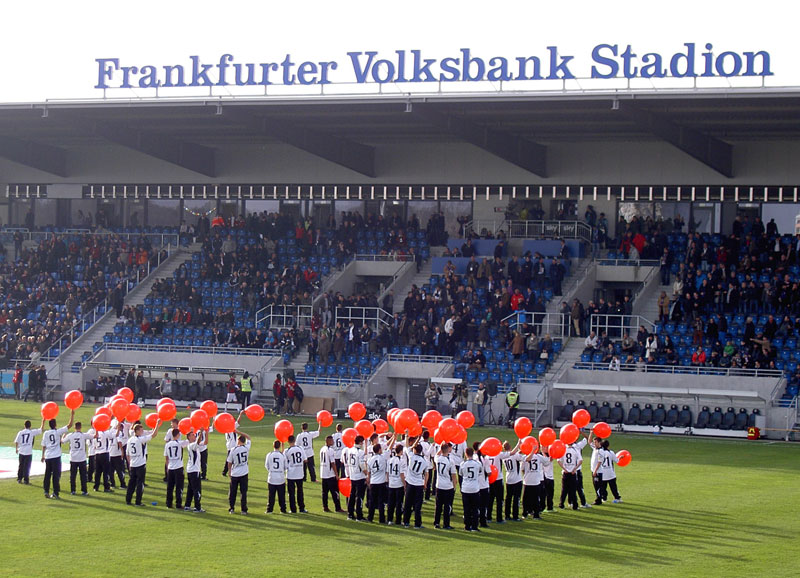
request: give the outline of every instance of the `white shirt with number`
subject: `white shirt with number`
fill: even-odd
[[[320,433],[319,431],[304,431],[297,435],[296,440],[296,445],[302,449],[305,453],[306,458],[313,457],[314,453],[313,444],[313,439],[318,437]]]
[[[109,430],[106,434],[108,435],[109,449],[109,457],[122,457],[122,451],[120,445],[122,443],[122,438],[121,433],[114,430]]]
[[[287,449],[284,453],[286,463],[287,475],[287,479],[292,480],[303,480],[303,465],[306,458],[306,455],[303,449],[296,445]]]
[[[565,472],[570,473],[574,473],[579,469],[581,460],[580,454],[573,447],[568,447],[564,455],[558,459],[558,463]]]
[[[408,457],[408,465],[405,474],[406,483],[415,486],[422,486],[424,483],[424,478],[425,472],[431,468],[429,460],[422,455],[413,454]]]
[[[61,458],[61,436],[69,431],[67,427],[63,427],[58,429],[51,429],[44,432],[42,436],[42,442],[43,454],[45,459]]]
[[[593,473],[595,472],[599,462],[602,458],[603,450],[602,448],[593,448],[591,457],[590,462],[591,470]],[[598,472],[599,474],[599,469]]]
[[[350,479],[356,481],[365,479],[366,475],[363,469],[365,466],[366,461],[364,451],[356,446],[352,448],[346,448],[342,455],[343,458],[346,462],[347,472]]]
[[[19,455],[32,455],[34,438],[42,433],[42,429],[36,428],[38,429],[24,429],[18,432],[15,438],[15,443],[18,447],[18,451]]]
[[[87,458],[86,448],[87,440],[91,439],[92,434],[77,431],[69,434],[65,437],[65,442],[67,442],[69,446],[70,456],[70,461],[75,463],[86,462]]]
[[[403,488],[403,482],[400,474],[406,475],[406,467],[407,463],[405,459],[394,454],[387,462],[388,488]]]
[[[189,442],[185,440],[183,441],[173,439],[165,444],[164,452],[164,456],[168,458],[167,466],[168,470],[175,470],[183,468],[183,448],[188,446]]]
[[[614,464],[618,462],[618,459],[614,451],[602,449],[602,461],[598,472],[601,474],[604,481],[610,480],[616,478]]]
[[[522,482],[522,463],[525,458],[524,454],[519,453],[515,453],[517,454],[509,455],[503,460],[506,472],[506,485],[513,485]]]
[[[528,486],[536,486],[543,482],[544,476],[544,465],[543,456],[536,454],[531,457],[531,459],[524,462],[524,470],[523,485]]]
[[[207,444],[202,444],[196,441],[197,442],[190,443],[187,447],[188,458],[187,463],[187,473],[201,473],[201,462],[200,453],[205,450],[203,448],[207,449]]]
[[[460,465],[464,459],[464,454],[467,445],[465,441],[460,444],[454,444],[451,450],[450,456],[451,456],[453,460],[456,467],[460,467]]]
[[[251,444],[251,440],[247,439],[244,445],[238,445],[230,451],[227,461],[231,463],[230,472],[231,477],[241,477],[249,474],[249,465],[248,461]]]
[[[508,457],[509,453],[504,451],[496,456],[492,457],[488,457],[489,463],[489,471],[491,474],[491,466],[496,466],[498,473],[498,477],[496,481],[502,483],[503,477],[503,460]]]
[[[237,437],[235,432],[225,434],[226,449],[229,451],[233,450],[237,445]]]
[[[578,467],[579,471],[581,469],[583,461],[582,454],[583,449],[587,446],[588,442],[586,438],[584,438],[570,445],[570,447],[574,449],[577,452],[581,459],[580,464]]]
[[[483,476],[483,468],[480,462],[474,458],[472,459],[468,459],[462,462],[459,471],[462,477],[461,490],[462,493],[478,493],[480,489],[480,477]]]
[[[385,484],[387,481],[387,462],[383,454],[375,454],[367,461],[367,466],[370,476],[370,484]]]
[[[491,473],[491,459],[487,456],[482,456],[480,461],[483,469],[483,475],[479,478],[480,488],[482,490],[489,490],[489,485],[488,478]]]
[[[454,463],[450,456],[438,455],[434,461],[437,475],[436,482],[436,489],[449,490],[455,489],[451,478],[456,472],[455,464]]]
[[[277,450],[274,450],[266,456],[265,466],[268,471],[268,484],[275,485],[280,485],[285,483],[285,475],[287,466],[284,454]]]
[[[147,460],[146,445],[152,438],[152,434],[140,435],[142,436],[130,435],[127,445],[127,455],[130,461],[130,467],[138,467],[145,466]]]
[[[320,475],[321,479],[328,479],[336,477],[335,466],[335,452],[333,446],[329,446],[323,446],[320,451]]]
[[[334,458],[337,460],[341,460],[342,453],[345,448],[342,439],[342,432],[337,432],[332,435],[333,439]],[[341,471],[340,474],[341,477]]]

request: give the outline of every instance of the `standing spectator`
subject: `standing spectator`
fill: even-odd
[[[273,410],[273,414],[280,415],[284,403],[285,395],[285,389],[283,385],[282,378],[282,374],[277,374],[275,379],[273,383],[273,395],[275,404]]]
[[[479,382],[474,398],[474,404],[477,409],[478,418],[480,427],[484,427],[484,421],[485,407],[488,401],[488,393],[483,382]]]
[[[436,410],[438,407],[440,397],[442,392],[438,385],[431,382],[425,392],[426,410]]]
[[[20,365],[16,364],[14,373],[12,379],[14,390],[14,399],[18,400],[22,399],[21,389],[23,381],[23,371]]]
[[[238,395],[239,387],[236,381],[235,374],[231,373],[228,381],[226,385],[226,392],[225,411],[229,410],[228,409],[228,403],[233,403],[235,409],[238,404]]]
[[[245,371],[242,378],[240,383],[241,393],[241,401],[242,409],[246,408],[250,404],[252,392],[252,378],[247,370]]]
[[[519,395],[515,384],[506,395],[505,401],[508,411],[507,424],[509,428],[513,427],[520,401]]]

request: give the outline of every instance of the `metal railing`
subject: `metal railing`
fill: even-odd
[[[386,355],[385,359],[388,361],[416,363],[430,363],[453,364],[455,363],[454,358],[450,356],[422,355],[408,354],[397,354],[391,353]]]
[[[584,221],[538,220],[504,220],[499,221],[489,220],[472,220],[464,225],[464,236],[468,237],[473,235],[478,236],[488,233],[493,237],[497,236],[500,231],[504,231],[506,238],[553,238],[578,239],[591,243],[592,228]]]
[[[468,238],[471,236],[481,236],[485,231],[495,237],[505,224],[505,220],[498,221],[492,220],[484,220],[476,219],[468,222],[464,225],[464,238]]]
[[[414,256],[409,254],[386,253],[388,254],[355,254],[354,259],[358,261],[400,261],[402,262],[414,260]]]
[[[360,328],[365,323],[376,328],[381,324],[388,327],[393,316],[393,314],[379,307],[336,307],[334,311],[334,322],[340,321],[346,323],[354,320],[356,329]]]
[[[549,388],[547,384],[539,381],[520,380],[517,384],[517,390],[523,394],[523,388],[527,389],[521,397],[520,409],[533,411],[533,415],[532,422],[536,428],[540,419],[545,412],[551,410],[549,402]],[[530,388],[536,392],[535,396],[531,397],[529,393]]]
[[[302,328],[310,326],[313,313],[313,309],[312,305],[269,305],[256,311],[255,327],[259,327],[283,329],[292,328]]]
[[[278,349],[264,349],[206,346],[189,346],[145,344],[111,343],[104,343],[97,351],[93,357],[95,357],[104,350],[125,351],[168,352],[198,354],[243,355],[264,357],[265,356],[282,356],[282,351]]]
[[[620,371],[627,371],[649,373],[687,374],[696,375],[730,377],[749,377],[778,378],[782,376],[782,371],[775,369],[722,368],[718,367],[673,365],[635,364],[620,364]],[[587,362],[579,361],[574,363],[573,368],[587,370],[609,370],[609,364],[600,362]]]
[[[69,331],[64,334],[42,354],[41,361],[52,361],[56,359],[90,328],[110,311],[109,297],[106,297],[103,301],[73,324]],[[124,284],[124,297],[143,281],[149,277],[151,273],[162,264],[162,251],[167,251],[163,261],[167,260],[178,246],[168,245],[155,254],[155,268],[152,259],[148,261],[145,275],[143,267],[137,267],[136,282],[128,278]]]
[[[599,266],[626,266],[649,267],[660,267],[660,260],[644,260],[640,259],[636,260],[628,259],[613,259],[604,258],[595,260]]]
[[[511,328],[515,328],[518,324],[527,323],[533,326],[537,335],[541,338],[548,334],[552,337],[565,338],[570,335],[570,324],[571,322],[569,314],[540,312],[518,311],[504,318],[503,321],[508,321]]]
[[[5,241],[10,241],[13,237],[14,233],[19,232],[23,234],[23,240],[34,241],[38,243],[55,237],[60,237],[73,235],[105,237],[115,237],[120,239],[135,240],[144,237],[149,239],[152,245],[161,247],[172,244],[176,246],[180,244],[180,235],[175,233],[163,233],[143,232],[139,233],[125,232],[124,233],[101,229],[92,230],[81,228],[71,228],[60,231],[32,231],[26,228],[18,227],[13,228],[5,228],[0,231],[0,236]]]
[[[607,332],[609,337],[614,338],[614,337],[621,338],[625,333],[636,334],[640,325],[644,327],[650,333],[656,333],[656,324],[642,316],[636,315],[594,314],[590,316],[589,325],[590,331],[595,331],[596,336],[601,336],[603,331]]]

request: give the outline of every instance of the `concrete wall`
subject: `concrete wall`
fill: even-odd
[[[402,267],[404,263],[396,261],[351,261],[345,268],[332,285],[327,288],[334,294],[338,292],[348,296],[354,294],[354,285],[365,277],[377,277],[392,278]],[[386,283],[387,287],[391,282],[389,278]]]
[[[596,280],[600,282],[639,283],[643,282],[648,274],[655,268],[651,267],[643,267],[630,265],[618,266],[598,265]]]

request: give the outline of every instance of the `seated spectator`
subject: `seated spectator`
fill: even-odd
[[[584,343],[584,353],[593,353],[597,350],[598,346],[598,339],[594,331],[591,331],[589,335],[585,338]]]
[[[624,354],[631,354],[635,353],[636,346],[636,342],[630,337],[630,335],[626,332],[623,337],[621,344],[621,349]]]
[[[698,347],[692,356],[691,360],[692,366],[704,366],[706,362],[706,353],[702,347]]]

